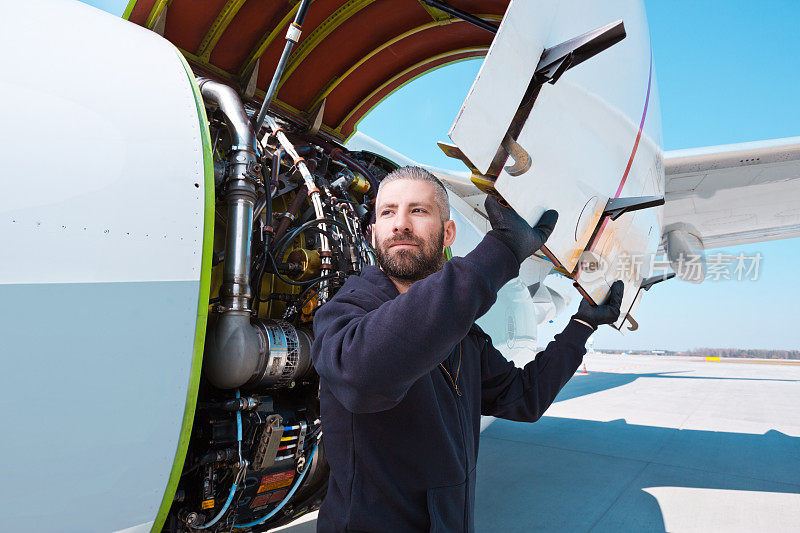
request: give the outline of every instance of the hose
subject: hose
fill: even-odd
[[[264,204],[259,210],[260,202],[254,213],[254,219],[260,215],[262,209],[266,209],[266,223],[268,227],[272,221],[272,184],[275,183],[276,194],[278,189],[277,181],[283,149],[278,148],[273,155],[270,180],[266,176],[266,168],[262,165],[262,175],[265,185],[265,193]],[[251,283],[253,287],[253,296],[251,306],[255,315],[258,315],[259,307],[261,300],[260,295],[261,285],[265,270],[266,264],[266,258],[256,272],[256,276]],[[268,255],[270,246],[271,234],[269,231],[264,234],[264,253]]]
[[[300,486],[306,474],[310,468],[313,459],[318,447],[318,443],[316,443],[307,461],[304,469],[291,489],[280,503],[275,508],[262,518],[254,521],[242,524],[234,524],[233,528],[248,528],[260,525],[275,515],[278,511],[282,509],[291,498]]]
[[[286,278],[279,273],[274,258],[270,253],[266,255],[271,259],[274,270],[274,274],[283,282],[287,284],[295,286],[299,286],[316,283],[323,280],[328,279],[335,277],[335,274],[327,274],[311,280],[299,282],[292,281]]]
[[[276,121],[271,117],[266,115],[263,119],[269,129],[276,138],[285,151],[291,158],[295,166],[300,173],[306,186],[308,196],[310,197],[317,219],[324,219],[325,215],[319,190],[316,185],[313,176],[309,170],[304,158],[300,157],[295,148]],[[332,268],[331,261],[331,257],[332,253],[329,240],[326,236],[321,235],[320,243],[321,269],[322,276],[329,274]],[[323,294],[321,300],[327,301],[327,288],[322,288]]]
[[[258,132],[261,128],[267,116],[268,109],[275,94],[292,50],[295,44],[299,41],[303,24],[308,8],[310,4],[310,0],[303,0],[300,4],[296,13],[293,23],[290,25],[286,35],[286,43],[271,82],[268,88],[262,105],[255,120],[255,131]]]
[[[334,225],[345,231],[350,232],[348,228],[343,224],[336,220],[328,218],[313,219],[303,224],[291,232],[287,234],[277,242],[274,243],[273,247],[277,252],[278,257],[282,257],[286,247],[297,236],[304,231],[312,230],[320,234],[324,234],[330,236],[330,233],[320,228],[314,226],[321,223]],[[270,253],[266,253],[273,265],[274,274],[282,281],[287,284],[295,286],[300,286],[317,283],[336,276],[329,274],[323,271],[321,276],[311,280],[299,282],[295,282],[286,278],[279,273],[275,257]]]
[[[359,162],[350,156],[340,147],[326,143],[332,149],[330,153],[331,158],[342,163],[351,170],[355,171],[363,175],[370,184],[370,194],[374,197],[376,197],[378,188],[378,183],[374,175]]]
[[[349,228],[337,220],[325,217],[321,219],[313,219],[306,222],[294,230],[290,234],[285,235],[274,243],[274,248],[277,250],[281,250],[285,245],[296,237],[300,233],[313,226],[320,223],[331,224],[338,227],[347,233],[351,233]]]
[[[242,467],[236,476],[233,482],[228,496],[225,503],[217,515],[212,520],[201,526],[196,527],[195,529],[206,529],[217,523],[227,511],[232,501],[238,486],[239,481],[243,476],[244,468]],[[241,412],[237,411],[236,415],[237,421],[237,434],[240,465],[242,462],[241,452],[242,434],[242,423]],[[236,389],[236,396],[237,399],[241,398],[239,389]]]
[[[297,192],[284,215],[277,224],[274,234],[275,241],[279,241],[295,218],[306,196],[307,190],[306,185],[302,184],[297,191]]]

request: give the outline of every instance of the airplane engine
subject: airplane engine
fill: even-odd
[[[706,277],[706,261],[704,248],[700,233],[693,226],[683,223],[676,223],[666,227],[663,232],[664,245],[670,264],[676,275],[685,281],[693,283],[701,283]]]
[[[320,506],[327,487],[327,472],[319,415],[318,380],[311,361],[312,325],[315,310],[332,297],[348,276],[377,261],[365,231],[372,214],[378,181],[396,165],[367,152],[349,152],[302,126],[270,116],[263,136],[258,138],[253,126],[255,110],[246,108],[234,88],[203,77],[197,82],[207,111],[215,176],[215,228],[208,324],[197,411],[181,480],[165,526],[164,531],[227,530],[234,528],[274,528]]]

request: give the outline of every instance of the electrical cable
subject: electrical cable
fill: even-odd
[[[302,483],[303,480],[311,465],[319,443],[317,442],[314,446],[302,472],[299,475],[297,480],[290,490],[279,504],[265,516],[257,520],[242,524],[234,524],[233,528],[248,528],[263,524],[266,521],[274,516],[291,498]]]
[[[313,219],[306,222],[291,232],[281,237],[279,241],[274,244],[275,249],[280,249],[288,240],[289,242],[297,236],[301,232],[319,223],[331,224],[336,226],[350,234],[350,230],[342,223],[336,220],[328,218],[322,218],[320,219]]]
[[[206,529],[217,523],[227,511],[232,501],[238,486],[238,485],[244,477],[244,466],[240,466],[240,469],[233,481],[229,494],[224,505],[214,518],[201,526],[194,527],[196,529]],[[242,424],[241,411],[237,411],[236,415],[237,423],[237,432],[239,459],[239,464],[243,465],[241,448],[242,438]],[[241,397],[239,389],[236,389],[236,396],[237,400]]]

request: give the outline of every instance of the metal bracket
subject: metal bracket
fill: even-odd
[[[655,276],[650,277],[643,280],[641,284],[640,288],[648,291],[654,285],[672,278],[676,276],[676,273],[672,272],[665,275]]]
[[[508,155],[514,159],[514,163],[515,164],[503,167],[510,176],[518,176],[528,171],[531,167],[531,158],[527,151],[514,139],[509,135],[507,133],[501,145]]]
[[[666,199],[662,196],[644,196],[640,197],[610,198],[603,212],[603,216],[609,216],[611,220],[615,220],[623,214],[627,212],[663,205]]]
[[[295,452],[295,458],[301,457],[302,453],[305,439],[307,431],[307,424],[304,422],[300,422],[300,427],[298,435],[297,444]]]
[[[246,79],[247,80],[244,86],[243,94],[246,99],[250,99],[254,97],[257,86],[259,67],[260,62],[256,62],[252,70],[249,74]]]
[[[307,116],[309,123],[305,133],[306,135],[313,136],[318,133],[323,122],[323,117],[327,98],[325,98],[313,109],[308,112]]]
[[[504,169],[512,176],[521,174],[530,168],[530,157],[516,141],[532,110],[542,85],[547,82],[554,84],[568,69],[578,65],[612,46],[626,37],[623,21],[619,20],[544,50],[515,115],[510,123],[505,136],[487,172],[489,176],[497,176],[506,160],[506,154],[512,154],[507,148],[509,139],[523,152],[526,166],[520,164],[522,160],[514,156],[515,164]]]
[[[283,419],[280,415],[274,414],[267,417],[265,426],[260,437],[253,463],[254,470],[261,470],[270,466],[274,463],[283,433]]]
[[[496,34],[499,28],[494,24],[457,8],[451,6],[440,0],[420,0],[422,3],[451,15],[480,28]]]
[[[547,49],[543,53],[534,75],[534,81],[543,84],[547,82],[554,84],[561,76],[567,70],[581,63],[607,49],[625,38],[626,34],[622,20],[618,20]]]
[[[169,5],[167,4],[152,23],[149,27],[152,31],[162,36],[163,38],[165,31],[166,21]]]

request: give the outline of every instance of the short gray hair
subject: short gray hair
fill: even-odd
[[[434,175],[426,169],[416,166],[403,166],[392,171],[383,178],[379,184],[378,191],[387,183],[397,180],[406,179],[425,181],[434,184],[435,196],[435,201],[440,212],[441,221],[444,222],[450,219],[450,206],[447,191],[441,181]]]

